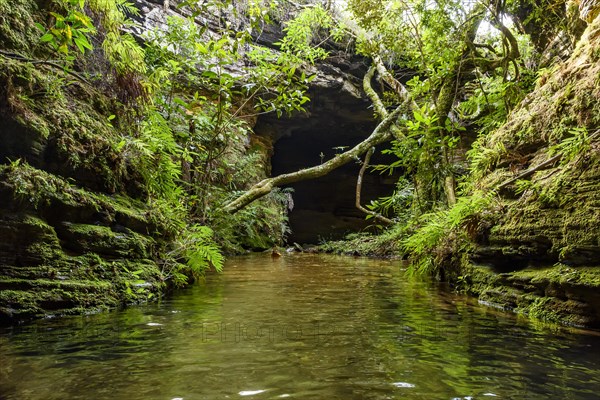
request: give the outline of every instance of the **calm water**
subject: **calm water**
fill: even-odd
[[[397,262],[314,255],[288,255],[276,260],[262,254],[229,260],[224,275],[208,277],[205,284],[192,287],[159,304],[90,316],[43,321],[0,332],[0,399],[185,399],[275,399],[279,398],[334,399],[600,399],[600,337],[590,332],[578,332],[538,325],[467,302],[466,298],[446,293],[433,285],[408,281]]]

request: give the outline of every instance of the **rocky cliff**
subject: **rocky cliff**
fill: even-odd
[[[126,155],[114,146],[124,135],[109,122],[113,107],[112,100],[94,86],[63,72],[59,64],[39,61],[49,57],[39,45],[39,33],[33,23],[46,17],[45,2],[20,0],[0,3],[0,193],[0,321],[18,320],[52,314],[78,313],[147,300],[157,296],[165,287],[158,262],[161,247],[175,236],[164,211],[147,204],[140,176]]]
[[[571,57],[548,72],[539,81],[538,86],[511,115],[504,126],[483,140],[481,154],[485,153],[485,160],[481,160],[481,177],[476,184],[482,190],[498,190],[501,199],[480,223],[471,264],[460,272],[460,283],[486,303],[546,319],[577,325],[600,327],[600,156],[599,147],[600,108],[600,18],[586,18],[590,23]]]

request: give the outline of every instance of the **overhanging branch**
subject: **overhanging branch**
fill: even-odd
[[[334,157],[322,164],[302,170],[265,179],[256,184],[236,199],[225,205],[224,210],[229,213],[235,213],[253,201],[271,192],[273,188],[305,180],[321,177],[338,168],[356,159],[363,154],[370,148],[392,139],[391,130],[399,116],[405,112],[405,105],[403,104],[398,107],[384,119],[382,120],[369,137],[351,149]]]

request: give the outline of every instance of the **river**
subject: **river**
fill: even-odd
[[[578,331],[537,323],[475,304],[464,296],[454,294],[434,284],[407,278],[400,262],[322,255],[290,254],[273,260],[269,255],[257,254],[229,259],[223,274],[206,276],[206,281],[182,290],[159,303],[92,315],[42,320],[21,326],[0,330],[0,400],[51,399],[160,399],[383,399],[598,399],[600,395],[600,336],[591,331]]]

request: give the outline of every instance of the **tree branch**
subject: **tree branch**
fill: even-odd
[[[8,52],[0,49],[0,54],[5,57],[19,61],[26,62],[33,64],[40,64],[50,66],[59,69],[68,74],[74,77],[81,82],[89,86],[93,85],[83,77],[77,73],[71,70],[65,68],[65,67],[51,61],[40,60],[36,59],[29,58],[17,53]]]
[[[386,67],[379,55],[376,55],[372,58],[378,73],[383,81],[389,85],[399,97],[403,101],[411,101],[411,107],[415,107],[416,105],[412,99],[409,92],[404,85],[393,77]]]
[[[317,178],[323,176],[357,158],[364,153],[370,148],[391,139],[391,129],[400,115],[405,111],[405,104],[402,104],[381,121],[369,137],[351,149],[334,157],[326,162],[322,164],[291,173],[283,174],[275,177],[264,179],[256,184],[236,199],[230,202],[224,206],[224,210],[229,213],[234,213],[259,198],[271,192],[273,188],[280,186],[305,180]]]
[[[367,152],[361,168],[357,179],[356,192],[356,197],[355,204],[358,209],[363,212],[386,224],[391,225],[395,222],[378,213],[369,210],[365,208],[361,205],[361,194],[363,177],[366,170],[369,164],[370,159],[376,149],[372,146]]]
[[[379,117],[383,119],[387,117],[388,113],[384,105],[379,96],[371,86],[371,81],[374,75],[376,68],[373,66],[371,66],[365,75],[363,79],[363,89],[372,102],[375,112]]]

